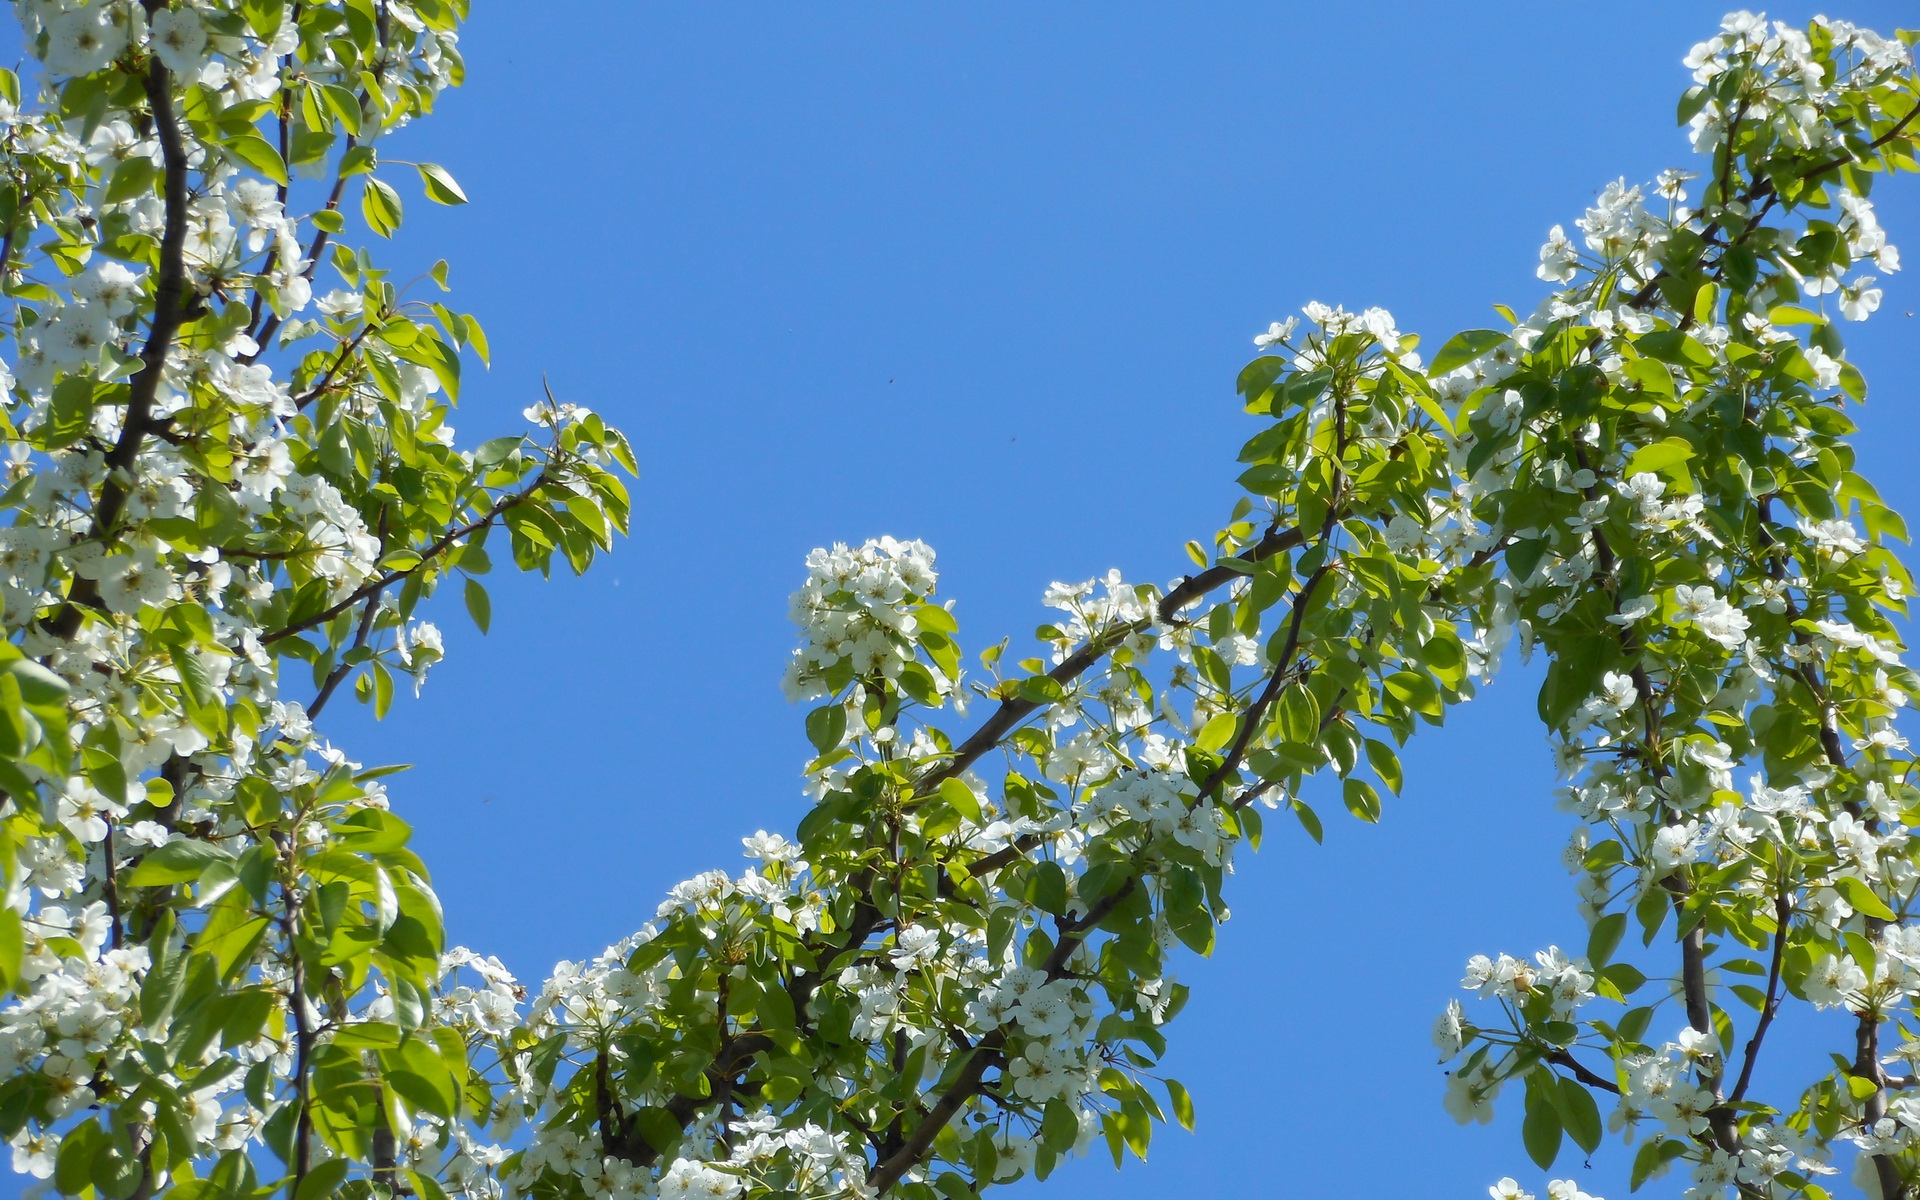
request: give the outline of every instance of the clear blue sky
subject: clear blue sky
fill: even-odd
[[[474,200],[463,210],[432,209],[410,189],[397,262],[451,261],[457,301],[487,322],[496,365],[469,387],[458,428],[469,443],[514,428],[541,381],[628,429],[641,459],[633,536],[585,580],[497,581],[493,634],[483,640],[445,596],[449,660],[382,725],[343,705],[326,722],[357,759],[418,763],[392,787],[446,903],[453,935],[538,981],[556,958],[586,956],[646,920],[666,886],[714,865],[738,869],[742,834],[796,824],[804,737],[777,684],[791,640],[785,602],[810,546],[889,533],[933,543],[969,649],[1032,630],[1045,584],[1106,570],[1163,581],[1183,570],[1182,542],[1213,531],[1234,499],[1234,453],[1250,429],[1231,387],[1256,331],[1310,299],[1387,307],[1430,342],[1488,321],[1490,302],[1532,307],[1537,244],[1616,175],[1639,181],[1689,157],[1673,116],[1686,48],[1712,32],[1723,7],[1707,3],[691,5],[479,2],[463,42],[470,82],[388,152],[445,163]],[[1518,1093],[1495,1128],[1458,1129],[1444,1113],[1427,1030],[1471,953],[1583,946],[1532,695],[1538,675],[1517,669],[1408,752],[1406,793],[1377,829],[1331,818],[1324,848],[1278,823],[1262,854],[1242,855],[1218,952],[1180,970],[1194,990],[1167,1065],[1195,1091],[1199,1131],[1163,1133],[1148,1164],[1071,1163],[1044,1186],[1056,1200],[1167,1195],[1478,1196],[1503,1173],[1540,1188],[1518,1140]],[[1911,462],[1920,428],[1914,270],[1890,280],[1881,317],[1846,332],[1872,384],[1861,459],[1894,504],[1920,513]],[[1920,248],[1920,179],[1875,195],[1894,241]],[[1625,1197],[1623,1156],[1609,1147],[1576,1176],[1589,1192]],[[1827,11],[1890,31],[1912,4],[1843,0]],[[1839,1029],[1800,1029],[1795,1053],[1816,1055]]]

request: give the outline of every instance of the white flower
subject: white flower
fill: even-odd
[[[1272,322],[1267,331],[1254,337],[1253,342],[1257,349],[1267,349],[1290,338],[1297,325],[1297,318],[1290,317],[1283,321]]]
[[[338,320],[358,315],[363,311],[364,303],[362,295],[355,291],[337,289],[329,292],[315,301],[315,306],[322,314],[330,319]]]
[[[1629,627],[1654,612],[1658,606],[1657,600],[1651,596],[1641,596],[1621,601],[1619,605],[1619,612],[1606,618],[1608,622]]]
[[[1456,1071],[1449,1078],[1443,1107],[1461,1126],[1471,1123],[1490,1124],[1494,1116],[1493,1102],[1497,1097],[1501,1086],[1483,1066],[1475,1071]]]
[[[1867,286],[1876,280],[1874,276],[1861,276],[1854,283],[1841,288],[1839,306],[1844,317],[1853,321],[1864,321],[1880,307],[1883,293],[1881,289]]]
[[[1868,984],[1867,976],[1850,955],[1835,956],[1828,954],[1816,961],[1804,984],[1804,989],[1808,999],[1820,1010],[1847,1005],[1858,999],[1858,993]]]
[[[198,73],[207,41],[205,28],[198,14],[190,8],[163,8],[153,14],[149,21],[149,37],[152,50],[168,70],[185,75]]]
[[[1842,364],[1817,346],[1808,346],[1803,349],[1804,356],[1815,377],[1814,386],[1820,390],[1828,390],[1837,387],[1840,380]]]
[[[1452,999],[1434,1023],[1432,1034],[1433,1043],[1440,1052],[1442,1062],[1454,1058],[1463,1047],[1471,1027],[1466,1024],[1463,1007],[1457,999]]]
[[[1618,712],[1624,711],[1637,702],[1638,692],[1631,676],[1616,672],[1606,672],[1603,677],[1601,697],[1608,706]]]
[[[1516,1180],[1510,1177],[1504,1177],[1487,1189],[1492,1200],[1535,1200],[1533,1194],[1523,1190]]]
[[[706,1163],[677,1158],[658,1181],[657,1200],[732,1200],[744,1190],[744,1184],[740,1177],[717,1169]]]
[[[896,947],[890,954],[890,959],[895,968],[904,971],[916,969],[930,965],[938,956],[941,946],[941,937],[938,930],[917,926],[910,926],[900,931],[896,939]]]
[[[1692,624],[1706,636],[1730,650],[1744,643],[1749,618],[1725,600],[1709,585],[1680,585],[1675,588],[1675,624]]]
[[[1570,281],[1575,275],[1578,264],[1578,252],[1561,225],[1554,225],[1539,252],[1540,262],[1536,272],[1539,278],[1552,282],[1564,283]]]
[[[1056,980],[1036,988],[1022,997],[1014,1012],[1014,1016],[1023,1033],[1036,1038],[1048,1038],[1064,1032],[1072,1025],[1074,1016],[1070,1002],[1070,988],[1065,981]]]
[[[172,835],[164,825],[150,820],[136,822],[126,827],[123,831],[128,840],[138,845],[156,848],[165,845]]]
[[[124,25],[115,23],[106,4],[95,3],[60,15],[47,22],[48,50],[44,61],[49,71],[57,75],[76,76],[88,75],[103,69],[127,47],[127,35]]]
[[[98,578],[99,593],[103,602],[114,612],[126,614],[137,612],[143,605],[163,603],[177,590],[170,573],[158,563],[152,546],[143,546],[133,554],[117,553],[102,560]]]
[[[143,277],[122,264],[108,260],[96,263],[73,281],[74,295],[89,306],[111,318],[122,317],[132,312],[141,296],[141,282]]]

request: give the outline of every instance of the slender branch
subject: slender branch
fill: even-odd
[[[1219,587],[1245,574],[1244,569],[1304,543],[1300,530],[1273,528],[1254,546],[1231,559],[1189,577],[1163,597],[1156,609],[1156,617],[1162,624],[1173,624],[1184,608]],[[945,779],[959,776],[1004,739],[1023,719],[1044,707],[1044,703],[1016,695],[1003,700],[994,713],[939,766],[920,780],[917,790],[928,793]],[[1090,642],[1047,673],[1046,677],[1064,685],[1076,679],[1128,638],[1152,628],[1152,620],[1141,620],[1116,627]]]
[[[1772,180],[1761,180],[1754,183],[1742,197],[1743,207],[1764,202],[1762,210],[1747,220],[1744,229],[1729,241],[1714,269],[1716,278],[1724,263],[1726,252],[1739,245],[1773,207],[1780,197]],[[1657,296],[1659,283],[1672,273],[1662,266],[1627,303],[1636,310],[1648,308]],[[1920,104],[1899,119],[1886,133],[1868,142],[1867,151],[1876,150],[1901,136],[1920,114]],[[1835,157],[1813,167],[1798,177],[1801,183],[1809,182],[1828,172],[1860,160],[1855,155]],[[1702,237],[1709,242],[1722,225],[1717,219],[1703,228]],[[1729,168],[1734,155],[1730,136],[1728,140]]]
[[[1774,911],[1776,926],[1764,1002],[1757,1024],[1745,1048],[1743,1064],[1735,1085],[1728,1097],[1729,1103],[1739,1103],[1744,1099],[1749,1087],[1762,1044],[1783,999],[1780,989],[1782,966],[1787,945],[1792,911],[1791,895],[1784,887],[1776,894]]]
[[[464,525],[450,530],[420,553],[422,561],[408,568],[388,572],[365,584],[340,601],[316,613],[259,637],[263,645],[273,643],[324,624],[371,596],[421,570],[460,540],[490,526],[508,511],[528,501],[549,480],[548,471],[544,471],[522,491],[501,497],[483,515]]]
[[[998,1058],[1001,1033],[996,1030],[977,1046],[964,1069],[895,1153],[878,1162],[868,1181],[877,1194],[883,1194],[924,1157],[937,1135],[981,1089],[985,1072]],[[1293,601],[1287,640],[1258,701],[1248,710],[1241,733],[1227,755],[1199,788],[1202,799],[1216,791],[1227,774],[1237,768],[1264,713],[1291,675],[1304,615],[1321,580],[1333,569],[1330,559],[1314,570]],[[1061,937],[1041,969],[1046,978],[1055,976],[1094,929],[1138,886],[1137,878],[1132,878],[1080,917],[1060,924]],[[1331,506],[1319,535],[1324,545],[1339,517],[1338,504]],[[1336,404],[1337,453],[1344,451],[1344,406]],[[1340,472],[1336,469],[1332,492],[1337,502],[1342,488]]]
[[[371,322],[367,322],[344,344],[336,357],[312,386],[294,399],[295,408],[300,411],[331,387],[334,377],[368,335],[375,328]]]
[[[1863,1121],[1869,1128],[1887,1113],[1886,1077],[1879,1060],[1880,1014],[1872,1007],[1859,1015],[1855,1031],[1855,1055],[1852,1075],[1872,1082],[1876,1089],[1863,1100]],[[1819,740],[1829,765],[1844,772],[1849,766],[1840,736],[1835,709],[1814,662],[1795,663],[1794,673],[1806,685],[1818,708]],[[1874,1154],[1871,1159],[1883,1200],[1902,1200],[1909,1192],[1892,1157]],[[1771,530],[1774,525],[1770,499],[1762,497],[1755,505],[1763,551],[1771,551],[1779,542]],[[1856,819],[1864,818],[1869,831],[1878,836],[1881,823],[1857,804],[1849,801],[1845,806]],[[1864,917],[1868,940],[1876,940],[1888,923],[1874,917]],[[1785,571],[1785,563],[1770,563],[1776,578]],[[1798,619],[1797,607],[1789,603],[1789,620]],[[1918,105],[1896,129],[1903,127],[1920,109]],[[1795,641],[1806,645],[1806,636],[1796,629]]]
[[[316,273],[320,255],[329,243],[331,235],[323,229],[316,229],[315,237],[303,255],[307,264],[300,274],[310,282]],[[254,337],[258,347],[254,353],[243,357],[240,361],[251,365],[263,355],[282,322],[278,314],[271,314]],[[322,211],[337,212],[348,177],[343,174],[336,176],[332,189]],[[351,151],[359,142],[354,135],[347,135],[342,151]],[[364,94],[360,97],[364,104]]]
[[[119,438],[105,458],[105,478],[93,508],[90,537],[111,535],[129,496],[133,470],[146,436],[153,426],[151,413],[171,347],[185,318],[188,166],[183,136],[174,115],[169,72],[154,55],[144,85],[162,154],[164,177],[164,217],[152,319],[140,366],[129,382],[127,406]],[[76,580],[67,599],[47,627],[58,638],[71,638],[82,622],[82,606],[97,599],[92,581]]]
[[[1567,1069],[1577,1081],[1589,1087],[1619,1095],[1621,1090],[1616,1082],[1598,1074],[1577,1060],[1565,1049],[1555,1049],[1548,1052],[1543,1056],[1545,1061]]]
[[[111,944],[115,949],[122,948],[124,936],[121,903],[118,890],[117,871],[113,843],[115,824],[110,818],[106,821],[107,831],[102,841],[103,861],[103,897],[110,918]]]
[[[310,1169],[312,1148],[311,1063],[314,1035],[308,1016],[306,966],[299,948],[295,912],[298,902],[295,890],[284,884],[282,889],[286,910],[281,919],[283,933],[288,945],[290,970],[290,992],[288,1005],[295,1027],[296,1060],[293,1080],[297,1113],[293,1150],[292,1175],[287,1189],[289,1195],[297,1195]]]
[[[1684,1006],[1690,1027],[1705,1035],[1714,1036],[1706,976],[1705,928],[1703,920],[1687,925],[1686,900],[1692,885],[1682,872],[1676,871],[1659,882],[1669,892],[1677,924],[1681,926],[1680,944]],[[1632,663],[1629,673],[1642,713],[1644,759],[1657,782],[1670,773],[1661,753],[1663,705],[1644,666],[1638,660],[1638,646],[1629,626],[1620,626],[1617,635],[1623,655]],[[1729,1153],[1738,1153],[1742,1144],[1732,1112],[1720,1103],[1723,1072],[1716,1066],[1700,1066],[1701,1081],[1713,1091],[1717,1103],[1707,1114],[1717,1143]],[[1591,529],[1596,557],[1615,614],[1620,610],[1618,559],[1602,529]],[[1581,467],[1592,470],[1585,447],[1575,441],[1575,457]],[[1598,482],[1585,490],[1590,500],[1598,493]]]
[[[354,670],[354,664],[343,661],[332,668],[315,698],[306,708],[309,719],[316,718],[325,707],[340,684]],[[366,645],[375,618],[379,610],[382,592],[376,589],[367,599],[350,650],[356,650]]]

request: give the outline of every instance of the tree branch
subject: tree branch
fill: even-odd
[[[280,629],[261,635],[260,642],[265,646],[322,625],[369,597],[421,570],[460,540],[490,526],[508,511],[528,501],[548,480],[548,472],[543,472],[522,491],[501,497],[493,503],[485,514],[464,525],[448,531],[420,553],[422,562],[405,569],[388,572],[363,585],[340,601],[308,617],[296,621]]]
[[[1257,544],[1231,559],[1187,578],[1161,599],[1155,614],[1162,624],[1174,624],[1183,608],[1246,572],[1226,563],[1249,567],[1304,543],[1300,530],[1271,528]],[[937,768],[921,778],[915,790],[929,792],[945,779],[959,776],[1004,739],[1023,719],[1044,707],[1043,702],[1016,696],[1004,699],[992,715]],[[1063,685],[1076,679],[1129,637],[1152,628],[1152,620],[1141,620],[1111,629],[1060,663],[1045,676]]]
[[[1762,1044],[1782,1001],[1780,986],[1782,968],[1792,914],[1791,896],[1783,887],[1775,896],[1776,928],[1771,956],[1763,1008],[1755,1028],[1745,1048],[1743,1064],[1735,1085],[1728,1097],[1729,1103],[1740,1103],[1747,1093]]]
[[[130,493],[132,474],[145,438],[153,424],[151,413],[169,352],[185,316],[186,268],[184,254],[187,226],[187,156],[181,131],[174,116],[169,74],[156,55],[150,63],[145,88],[162,154],[164,177],[164,216],[153,312],[148,338],[140,356],[142,365],[129,382],[127,406],[119,438],[105,457],[106,475],[92,513],[90,537],[111,535]],[[67,640],[77,631],[83,616],[81,606],[96,601],[96,590],[89,580],[75,579],[68,599],[48,624],[50,633]]]
[[[1567,1069],[1577,1081],[1588,1087],[1619,1095],[1621,1090],[1617,1083],[1596,1073],[1577,1060],[1565,1049],[1554,1049],[1543,1055],[1544,1061]]]

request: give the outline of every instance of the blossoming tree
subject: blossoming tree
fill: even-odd
[[[18,1170],[76,1197],[503,1197],[971,1196],[1102,1144],[1118,1164],[1191,1100],[1154,1070],[1185,996],[1173,964],[1213,946],[1235,850],[1281,813],[1320,836],[1301,781],[1331,771],[1349,812],[1371,822],[1402,781],[1396,746],[1470,696],[1512,642],[1549,660],[1539,713],[1559,747],[1586,929],[1582,951],[1473,959],[1465,985],[1490,1004],[1449,1006],[1436,1027],[1456,1117],[1485,1120],[1502,1091],[1524,1093],[1523,1148],[1541,1168],[1616,1131],[1634,1146],[1633,1184],[1668,1176],[1691,1197],[1822,1197],[1835,1170],[1884,1200],[1920,1190],[1920,1047],[1901,1026],[1920,990],[1913,760],[1892,719],[1916,688],[1893,625],[1913,581],[1890,547],[1906,529],[1853,467],[1846,402],[1865,396],[1832,320],[1869,317],[1897,260],[1867,198],[1878,174],[1914,169],[1919,92],[1908,45],[1832,20],[1797,30],[1738,13],[1688,58],[1698,83],[1681,103],[1701,165],[1606,192],[1540,252],[1549,294],[1529,317],[1453,336],[1426,362],[1388,314],[1314,306],[1263,334],[1238,388],[1261,427],[1242,452],[1244,498],[1174,582],[1055,584],[1033,657],[990,645],[971,679],[928,546],[886,539],[814,552],[792,611],[802,633],[786,682],[807,708],[809,814],[793,832],[746,838],[750,869],[686,881],[632,937],[528,990],[486,955],[445,946],[440,909],[380,779],[314,732],[343,691],[385,712],[399,677],[422,678],[443,650],[421,609],[450,584],[483,629],[491,545],[522,569],[585,568],[627,522],[628,443],[591,412],[546,398],[526,411],[534,429],[458,450],[447,417],[484,331],[433,297],[447,273],[399,286],[348,233],[398,230],[401,167],[439,204],[465,200],[445,169],[383,159],[379,143],[459,81],[461,0],[20,0],[37,79],[0,75],[0,286],[10,301],[0,645],[0,985],[0,1125]],[[1778,1012],[1796,1003],[1848,1011],[1854,1031],[1826,1075],[1763,1097],[1754,1074]]]

